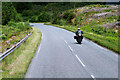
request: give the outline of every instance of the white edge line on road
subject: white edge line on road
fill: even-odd
[[[98,45],[94,43],[93,44],[101,49],[106,50],[104,48],[99,45]]]
[[[43,39],[43,33],[42,35],[42,41]]]
[[[92,43],[92,44],[103,50],[107,51],[108,50],[103,47],[93,42]]]
[[[76,55],[75,55],[79,61],[82,65],[84,68],[85,66],[78,56]]]
[[[113,53],[114,52],[110,50],[99,45],[93,42],[92,43],[92,44],[105,51],[109,51]],[[118,57],[118,54],[113,54],[117,57]]]
[[[40,46],[38,50],[38,54],[39,53],[41,46]]]
[[[41,45],[40,45],[36,54],[36,59],[38,57],[41,47]]]
[[[41,48],[41,42],[38,50],[38,54]],[[42,35],[42,39],[40,40],[43,40],[43,33]]]
[[[41,43],[40,44],[40,45],[38,49],[37,53],[39,53],[41,48]],[[42,37],[41,41],[43,40],[43,35],[42,33]],[[38,54],[37,55],[38,57]]]

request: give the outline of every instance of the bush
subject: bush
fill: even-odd
[[[50,22],[51,18],[51,17],[50,13],[46,12],[41,12],[39,16],[38,17],[39,21],[42,22]]]
[[[16,23],[13,21],[9,21],[8,24],[8,26],[16,26]]]
[[[66,19],[67,19],[70,13],[71,12],[66,11],[64,14],[63,18]]]
[[[31,20],[31,16],[29,17],[30,16],[26,17],[23,17],[23,20],[24,22],[29,21]]]
[[[62,19],[60,20],[59,21],[59,25],[62,25],[60,26],[65,25],[67,24],[66,20]]]
[[[72,12],[65,12],[63,18],[66,19],[68,23],[69,23],[73,22],[71,21],[75,16],[76,15]]]
[[[52,17],[51,23],[54,24],[59,24],[60,22],[60,18],[58,12],[53,12]]]
[[[32,26],[31,28],[29,22],[24,22],[25,31],[26,30],[32,29]]]
[[[22,13],[24,17],[27,16],[27,17],[30,16],[34,16],[39,15],[39,11],[31,10],[24,10]]]
[[[38,16],[32,16],[30,20],[30,22],[38,22],[39,20],[38,21]]]
[[[83,17],[85,13],[83,13],[79,14],[76,18],[75,16],[74,25],[78,25],[81,24],[82,18]]]
[[[75,17],[74,13],[70,13],[67,19],[68,22],[71,23],[73,22],[71,20]]]
[[[15,22],[18,22],[21,21],[19,22],[23,21],[22,15],[20,13],[16,13],[15,20]]]
[[[6,35],[4,34],[3,33],[0,37],[0,39],[5,40],[7,39]]]
[[[4,24],[4,25],[8,23],[8,22],[12,20],[15,21],[21,21],[22,19],[21,15],[17,13],[17,12],[12,3],[10,2],[6,2],[2,4],[2,24]]]

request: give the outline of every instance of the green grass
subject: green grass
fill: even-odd
[[[87,32],[85,30],[83,36],[88,39],[89,39],[98,44],[111,50],[119,54],[120,54],[119,50],[118,49],[118,38],[108,36],[104,36],[90,32]],[[75,32],[77,29],[77,27],[73,26],[69,27],[71,26],[60,26],[55,24],[45,23],[46,25],[50,25],[54,26],[68,30],[75,33]]]
[[[85,31],[85,34],[83,36],[89,39],[98,44],[111,50],[118,53],[118,40],[116,39],[112,39],[109,37],[102,36],[97,34],[91,33],[93,34],[89,33],[86,33]]]
[[[3,70],[2,74],[2,77],[5,78],[24,78],[25,75],[30,63],[36,52],[37,48],[40,43],[41,39],[41,34],[40,30],[39,30],[35,28],[33,28],[33,32],[31,36],[23,43],[22,43],[20,47],[18,48],[8,56],[4,59],[2,61],[2,65],[0,67],[2,67],[2,72]]]

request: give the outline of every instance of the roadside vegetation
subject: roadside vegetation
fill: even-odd
[[[14,2],[3,2],[2,5],[2,25],[0,25],[0,43],[2,46],[2,48],[0,48],[0,54],[1,54],[7,50],[12,46],[14,45],[27,35],[28,33],[32,32],[32,35],[18,48],[12,53],[0,62],[0,74],[2,71],[2,77],[5,78],[23,78],[32,59],[40,42],[41,38],[41,34],[39,30],[35,28],[33,28],[29,26],[29,22],[36,23],[43,22],[47,25],[51,25],[69,30],[70,31],[75,32],[79,26],[84,33],[83,36],[119,54],[120,54],[118,41],[120,40],[120,36],[118,30],[119,32],[120,16],[118,10],[118,6],[112,5],[104,5],[107,3],[101,2],[65,2],[67,3],[61,2],[59,3],[55,2],[47,3],[49,2],[32,3],[24,2],[20,3]]]
[[[32,28],[29,23],[29,20],[22,20],[24,19],[22,14],[18,12],[16,7],[15,6],[12,2],[3,2],[2,5],[2,25],[0,25],[0,55],[6,51],[11,48],[11,47],[16,45],[16,43],[20,42],[25,36],[32,32],[32,33],[25,42],[21,44],[18,48],[6,57],[1,61],[0,62],[0,79],[5,78],[24,78],[25,74],[30,63],[36,52],[37,48],[40,43],[41,39],[41,34],[40,30],[36,29],[37,28]]]
[[[28,33],[32,30],[28,25],[29,22],[35,23],[35,22],[39,23],[40,22],[44,22],[44,23],[48,22],[51,24],[59,25],[62,28],[75,32],[79,26],[84,32],[84,37],[85,37],[101,45],[118,53],[120,53],[118,49],[118,41],[119,36],[118,32],[119,24],[118,18],[119,14],[118,10],[118,6],[112,5],[106,5],[106,3],[102,2],[69,2],[65,3],[63,2],[59,3],[55,2],[47,3],[49,2],[43,3],[44,2],[36,3],[31,3],[25,2],[21,3],[11,2],[3,2],[2,7],[2,24],[4,25],[0,25],[2,27],[1,31],[2,33],[0,36],[0,37],[2,40],[0,43],[1,43],[3,48],[1,49],[0,50],[1,53],[7,50],[8,49],[17,42]],[[25,24],[22,23],[25,22]]]
[[[119,46],[118,42],[119,38],[118,32],[119,26],[118,15],[119,17],[118,10],[117,11],[118,7],[119,6],[109,5],[101,5],[97,4],[99,5],[89,5],[82,7],[74,9],[67,10],[63,12],[63,13],[59,15],[59,17],[55,20],[56,22],[52,23],[54,22],[46,23],[47,24],[66,29],[70,31],[74,32],[76,31],[79,26],[84,32],[83,36],[97,43],[98,44],[103,46],[115,52],[120,54],[118,47]]]
[[[0,49],[0,52],[3,53],[4,52],[13,46],[26,36],[26,35],[32,31],[32,28],[30,27],[28,22],[23,22],[25,23],[21,22],[17,23],[9,21],[11,22],[7,23],[9,24],[4,26],[5,25],[1,25],[2,29],[1,27],[2,30],[1,31],[2,34],[0,35],[0,39],[2,39],[0,42],[2,45],[2,49]]]
[[[4,59],[3,59],[1,64],[2,70],[2,78],[24,78],[25,76],[25,74],[28,68],[30,63],[36,52],[37,48],[40,43],[41,38],[41,34],[40,30],[36,29],[38,28],[33,28],[33,30],[31,36],[22,44],[21,45],[21,46],[17,48],[14,52],[9,55]]]

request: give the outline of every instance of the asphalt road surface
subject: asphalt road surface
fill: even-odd
[[[99,78],[118,78],[118,55],[115,53],[100,46],[91,41],[84,38],[82,44],[77,44],[77,43],[73,38],[73,37],[75,34],[66,30],[59,28],[51,26],[38,23],[35,23],[34,26],[35,27],[39,29],[42,33],[42,40],[40,45],[30,65],[26,74],[26,78],[92,78],[90,79]]]

